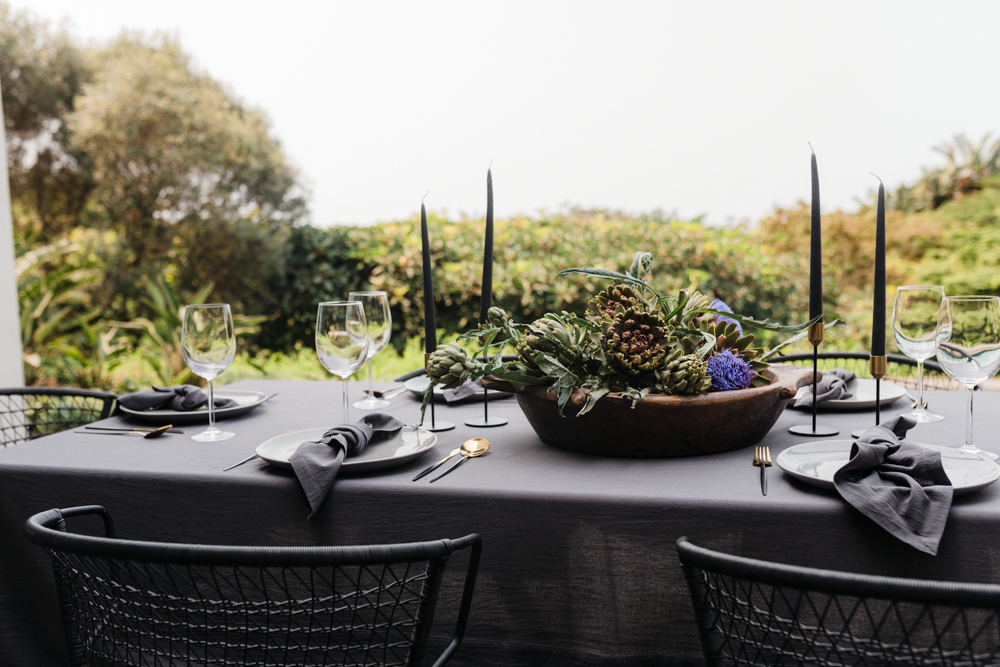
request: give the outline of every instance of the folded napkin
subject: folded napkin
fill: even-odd
[[[358,422],[344,424],[328,429],[318,441],[303,442],[289,458],[289,462],[305,493],[310,506],[310,511],[307,520],[317,512],[331,488],[345,458],[360,455],[372,439],[389,437],[397,432],[405,424],[388,415],[379,413],[369,413]]]
[[[855,373],[846,369],[835,368],[827,371],[823,371],[823,375],[817,383],[816,390],[817,402],[821,403],[825,401],[849,398],[853,396],[852,392],[847,391],[847,383],[855,378]],[[795,400],[793,407],[812,406],[813,402],[812,383],[807,386],[807,391],[799,398]]]
[[[452,389],[442,389],[442,395],[448,403],[455,402],[477,395],[481,396],[485,391],[481,384],[480,380],[475,381],[467,380],[461,385]],[[493,391],[490,396],[498,399],[512,397],[511,393]]]
[[[849,462],[834,474],[835,488],[846,501],[891,534],[912,547],[932,555],[936,555],[953,499],[953,487],[942,465],[940,452],[899,441],[916,422],[901,415],[883,425],[870,428],[853,444]]]
[[[169,387],[154,387],[150,390],[123,395],[118,400],[119,404],[131,410],[140,411],[166,409],[171,409],[177,411],[191,411],[208,404],[208,395],[198,387],[191,385],[180,385]],[[236,406],[237,402],[231,399],[221,398],[215,398],[214,403],[216,409]]]

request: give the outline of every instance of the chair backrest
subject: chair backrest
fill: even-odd
[[[468,617],[481,548],[479,535],[409,544],[344,547],[236,547],[176,544],[115,539],[110,512],[98,505],[40,512],[25,523],[28,540],[47,549],[52,558],[72,665],[282,665],[396,665],[412,667],[423,665],[441,582],[449,558],[454,551],[472,547],[455,633],[450,645],[434,664],[443,665],[460,645]],[[104,518],[106,538],[65,532],[65,518],[91,514]]]
[[[725,665],[820,665],[824,666],[947,665],[989,665],[1000,663],[1000,585],[927,581],[847,573],[778,564],[719,553],[693,545],[682,536],[676,544],[690,590],[706,662],[713,667]]]
[[[818,369],[823,370],[842,368],[855,372],[858,377],[870,378],[869,352],[824,351],[818,353]],[[903,355],[887,354],[888,372],[885,379],[908,389],[916,389],[918,382],[917,361]],[[965,390],[965,386],[949,378],[936,361],[928,360],[924,362],[924,388],[936,390]],[[804,366],[810,366],[814,355],[810,352],[776,356],[768,360],[772,363],[792,363]]]
[[[25,387],[0,389],[0,448],[80,426],[109,417],[112,413],[117,395],[107,392],[70,388]]]

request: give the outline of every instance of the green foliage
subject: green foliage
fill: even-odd
[[[613,213],[578,211],[534,219],[524,217],[495,221],[495,259],[493,303],[523,321],[533,321],[552,311],[584,311],[592,294],[605,285],[590,275],[555,276],[564,268],[571,265],[630,266],[634,259],[629,247],[655,247],[652,260],[658,268],[650,287],[662,293],[690,287],[722,296],[733,309],[757,319],[794,320],[800,297],[795,272],[803,265],[798,253],[777,256],[759,245],[751,228],[726,229],[705,227],[697,223],[646,219]],[[402,347],[410,337],[422,337],[423,303],[419,219],[413,219],[361,228],[291,229],[285,274],[272,290],[279,302],[280,318],[264,326],[258,345],[289,350],[296,344],[310,345],[317,302],[345,296],[350,290],[368,287],[388,291],[393,315],[393,346]],[[432,214],[428,218],[434,266],[436,316],[439,328],[453,332],[466,330],[476,321],[480,301],[484,220],[450,222]]]
[[[122,346],[113,344],[116,330],[101,326],[101,309],[94,304],[88,288],[101,280],[105,272],[98,257],[92,250],[94,246],[109,240],[94,232],[79,230],[68,238],[27,252],[21,247],[15,264],[20,302],[22,344],[26,382],[30,385],[61,385],[106,388],[111,383],[107,374],[113,369]]]
[[[943,166],[925,170],[918,182],[911,186],[901,186],[887,199],[887,205],[906,212],[915,212],[935,209],[952,200],[957,200],[986,186],[985,180],[1000,173],[1000,138],[992,142],[988,133],[980,141],[975,143],[964,135],[956,135],[951,143],[946,143],[934,149],[946,158]]]

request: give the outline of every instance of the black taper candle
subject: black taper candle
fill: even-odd
[[[422,253],[424,312],[425,344],[425,352],[432,353],[437,348],[436,335],[436,326],[430,243],[425,207],[422,202],[421,207],[421,231]]]
[[[487,205],[485,239],[483,272],[482,277],[482,292],[479,319],[480,324],[486,323],[487,314],[492,304],[493,235],[493,194],[491,172],[488,168],[487,183]]]
[[[886,279],[885,262],[885,198],[884,187],[880,181],[878,194],[874,281],[873,318],[871,352],[872,356],[885,356],[885,333],[886,329],[885,320],[886,309],[885,300]]]
[[[812,180],[811,187],[812,194],[811,211],[811,241],[810,264],[810,289],[809,318],[811,319],[823,313],[822,266],[821,222],[820,207],[820,195],[817,163],[814,151],[811,156],[811,176]]]

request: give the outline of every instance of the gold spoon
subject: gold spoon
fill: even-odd
[[[469,459],[484,455],[490,449],[490,444],[488,440],[481,438],[474,438],[464,442],[461,448],[463,458],[457,462],[444,472],[430,481],[432,483],[440,479],[454,470]]]

